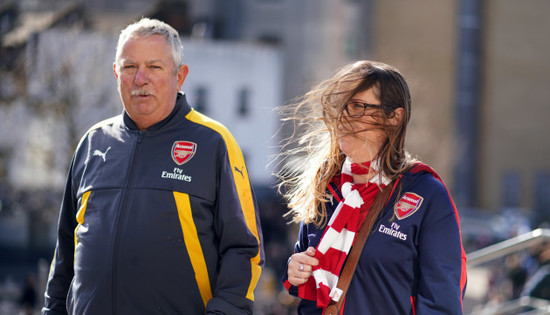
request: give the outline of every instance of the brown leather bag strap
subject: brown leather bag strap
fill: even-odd
[[[389,197],[395,183],[393,180],[392,182],[379,192],[370,208],[366,218],[364,220],[357,235],[341,273],[336,287],[342,290],[342,294],[338,302],[331,301],[324,313],[324,315],[337,315],[341,307],[347,293],[348,288],[356,268],[358,260],[361,255],[364,245],[377,218]]]

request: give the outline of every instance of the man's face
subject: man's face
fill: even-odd
[[[188,66],[182,65],[175,73],[171,46],[160,34],[151,36],[130,38],[123,46],[118,62],[114,66],[114,71],[117,78],[118,88],[125,109],[128,114],[137,125],[139,129],[144,130],[167,117],[171,112],[175,104],[176,96],[182,85],[188,72]]]

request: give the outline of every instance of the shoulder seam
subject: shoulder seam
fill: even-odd
[[[115,121],[119,116],[115,116],[101,121],[95,124],[86,131],[80,139],[79,142],[78,146],[80,146],[80,145],[85,138],[93,131],[99,129],[104,126],[111,124],[113,124]]]
[[[115,116],[110,118],[109,118],[99,122],[90,127],[86,133],[86,134],[96,129],[98,129],[104,126],[109,124],[113,124],[115,121],[119,116]]]

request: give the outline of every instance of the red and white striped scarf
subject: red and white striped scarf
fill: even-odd
[[[361,225],[378,192],[391,181],[387,177],[375,175],[367,184],[354,184],[352,174],[364,174],[377,169],[376,162],[357,165],[346,159],[343,165],[341,175],[341,190],[343,198],[332,215],[318,246],[314,257],[319,260],[319,265],[313,267],[313,276],[304,284],[299,286],[298,295],[302,298],[317,301],[317,307],[325,309],[329,304],[331,299],[337,302],[341,298],[342,291],[336,287],[341,270]]]

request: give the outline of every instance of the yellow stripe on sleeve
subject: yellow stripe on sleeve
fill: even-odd
[[[87,207],[87,205],[91,191],[88,191],[83,194],[80,207],[78,211],[77,210],[76,220],[78,224],[74,230],[74,234],[75,250],[78,242],[77,237],[77,232],[79,228],[84,222],[84,215],[86,211]]]
[[[250,183],[243,156],[241,151],[236,141],[229,131],[221,124],[191,109],[191,112],[187,114],[186,118],[193,122],[203,125],[218,132],[223,138],[226,144],[231,168],[234,173],[234,179],[245,221],[249,230],[253,233],[258,243],[258,249],[260,246],[259,234],[258,232],[255,211],[254,202],[251,191]],[[257,255],[251,259],[251,280],[246,297],[250,300],[254,301],[254,295],[253,291],[256,286],[260,276],[262,269],[260,265],[260,251],[259,249]]]
[[[182,228],[184,240],[191,262],[195,275],[196,280],[205,308],[208,302],[212,298],[212,294],[208,272],[201,245],[198,236],[197,230],[193,220],[189,198],[187,194],[177,192],[173,192],[180,222]]]

